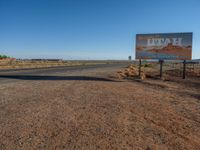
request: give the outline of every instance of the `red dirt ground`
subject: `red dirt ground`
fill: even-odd
[[[93,149],[124,149],[147,150],[200,150],[200,78],[182,80],[180,79],[172,79],[165,81],[153,79],[137,80],[125,80],[110,78],[112,81],[90,80],[22,80],[0,85],[0,149]],[[109,75],[114,72],[99,73],[98,71],[86,74],[95,77],[99,75],[104,78],[109,79]]]

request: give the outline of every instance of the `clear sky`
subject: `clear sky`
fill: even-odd
[[[200,58],[200,0],[0,0],[0,54],[4,54],[19,58],[52,58],[75,59],[128,59],[129,54],[134,58],[135,56],[135,35],[138,33],[155,33],[178,32],[193,32],[193,58]]]

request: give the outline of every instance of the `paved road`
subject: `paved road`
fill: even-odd
[[[52,77],[54,77],[53,79],[61,79],[65,79],[65,76],[71,76],[71,79],[74,79],[73,76],[79,77],[82,75],[91,75],[92,72],[96,72],[96,70],[100,70],[105,72],[108,69],[119,69],[124,67],[128,65],[128,63],[122,63],[118,64],[102,64],[82,66],[75,66],[57,67],[38,69],[12,70],[0,71],[0,84],[5,83],[14,82],[20,80],[36,79],[39,80],[43,79],[44,80],[52,79]]]

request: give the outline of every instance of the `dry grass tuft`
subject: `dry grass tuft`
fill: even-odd
[[[138,68],[136,65],[129,65],[126,69],[118,71],[117,73],[117,77],[120,79],[132,78],[139,77],[139,73]],[[144,71],[141,70],[140,80],[141,78],[142,80],[146,78],[146,76],[144,72]]]

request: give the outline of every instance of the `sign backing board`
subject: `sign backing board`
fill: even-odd
[[[193,33],[161,33],[157,34],[137,34],[136,37],[136,59],[153,59],[166,60],[164,59],[171,60],[191,60],[192,56],[192,39]]]

